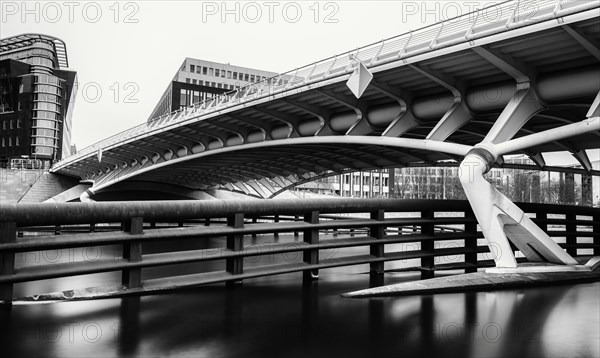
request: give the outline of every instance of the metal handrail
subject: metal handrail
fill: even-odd
[[[323,214],[331,214],[369,212],[375,210],[384,210],[388,212],[418,212],[435,208],[436,211],[462,211],[470,209],[469,202],[460,200],[393,199],[309,199],[299,200],[291,199],[267,200],[251,199],[253,200],[175,201],[108,202],[80,203],[35,203],[3,204],[0,213],[0,222],[14,222],[19,226],[51,225],[60,224],[81,224],[93,222],[117,222],[138,216],[153,221],[196,219],[210,217],[223,217],[242,212],[251,217],[257,217],[265,215],[294,215],[305,212],[318,211]],[[545,204],[517,203],[525,212],[570,213],[581,215],[599,215],[599,208]]]
[[[181,109],[166,115],[167,120],[161,120],[162,116],[150,122],[141,124],[114,135],[85,148],[55,164],[54,170],[94,153],[100,149],[106,150],[110,146],[120,142],[123,137],[130,141],[155,132],[179,125],[183,122],[242,104],[304,86],[316,82],[320,82],[348,74],[353,71],[355,64],[348,60],[348,64],[340,71],[332,67],[338,59],[354,55],[370,67],[378,66],[390,62],[411,57],[468,41],[578,12],[600,7],[600,3],[594,0],[509,0],[504,2],[433,24],[414,31],[410,31],[400,35],[386,39],[295,69],[259,82],[249,84],[225,96],[222,101],[217,101],[213,98],[193,104],[194,110],[187,114]],[[448,33],[444,33],[445,28],[456,29]],[[372,54],[366,59],[358,54]],[[324,68],[323,72],[314,73],[317,68]],[[493,10],[494,21],[489,21]],[[256,95],[249,95],[255,90]]]

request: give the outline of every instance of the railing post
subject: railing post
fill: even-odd
[[[129,241],[123,244],[123,258],[131,262],[138,262],[142,261],[142,243],[135,241]],[[122,284],[128,288],[134,288],[141,287],[141,268],[130,268],[122,270]],[[132,235],[136,235],[143,234],[143,217],[133,217],[128,221],[123,223],[124,229],[127,232]]]
[[[593,232],[595,236],[593,238],[593,244],[595,244],[593,251],[594,256],[600,256],[600,213],[593,215]]]
[[[434,257],[432,256],[421,257],[421,264],[422,268],[421,275],[421,279],[426,279],[434,277]],[[429,252],[433,252],[434,248],[434,240],[430,238],[431,239],[421,240],[421,250],[425,254]],[[429,223],[423,223],[421,226],[421,235],[434,236],[434,222]],[[434,219],[434,210],[426,210],[421,212],[421,219]]]
[[[16,223],[12,222],[8,222],[4,223],[0,223],[0,243],[4,244],[15,243],[17,235]],[[0,276],[9,276],[14,274],[15,252],[5,252],[0,255]],[[5,304],[12,304],[13,292],[13,283],[0,283],[0,300],[4,301]]]
[[[384,239],[385,235],[385,226],[369,226],[369,236],[375,239],[380,240]],[[371,244],[370,247],[370,255],[379,258],[384,256],[384,244]],[[370,263],[370,274],[384,274],[384,261],[379,261]],[[371,220],[384,221],[385,219],[385,214],[384,210],[377,210],[370,213]]]
[[[279,215],[275,215],[274,218],[274,223],[278,223],[279,221]],[[275,232],[274,235],[275,238],[278,238],[279,237],[279,233],[277,232]]]
[[[475,237],[468,237],[464,239],[465,248],[474,250],[474,252],[470,252],[465,254],[465,262],[473,266],[465,269],[465,273],[477,272],[478,264],[477,254],[476,250],[478,246],[478,239]],[[468,209],[465,213],[465,218],[474,220],[473,222],[465,223],[465,235],[475,235],[477,231],[477,222],[475,219],[474,211]]]
[[[311,228],[303,231],[303,239],[305,243],[313,245],[318,245],[319,241],[319,232],[318,228]],[[319,249],[310,249],[304,251],[303,256],[303,261],[308,264],[318,264],[319,260]],[[312,211],[304,214],[304,222],[311,224],[319,224],[319,211]],[[306,283],[318,278],[318,272],[317,268],[312,270],[307,270],[303,271],[303,282]]]
[[[541,228],[544,232],[547,232],[548,230],[548,225],[546,221],[544,220],[547,220],[547,212],[543,211],[537,211],[536,214],[536,225]]]
[[[567,234],[566,239],[567,248],[566,250],[569,255],[573,256],[577,256],[577,247],[576,249],[577,241],[577,225],[573,222],[576,221],[576,213],[567,213],[566,218],[567,222],[565,226]]]
[[[243,257],[232,257],[226,259],[226,271],[232,275],[239,275],[243,273]],[[226,243],[227,249],[236,252],[243,251],[243,235],[235,234],[227,235],[227,241]],[[227,225],[235,229],[244,228],[244,213],[236,213],[227,218]],[[242,283],[242,280],[236,280],[232,281],[227,281],[227,286],[237,285]]]

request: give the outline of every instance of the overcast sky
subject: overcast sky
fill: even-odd
[[[493,1],[387,1],[298,1],[294,2],[264,1],[247,2],[231,1],[107,1],[87,2],[73,1],[39,2],[1,1],[0,33],[2,38],[24,33],[42,33],[58,37],[66,42],[70,68],[78,72],[79,88],[75,110],[72,139],[79,149],[145,121],[185,58],[190,57],[277,72],[283,72],[374,42],[494,3]]]

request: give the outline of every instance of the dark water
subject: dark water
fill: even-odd
[[[206,357],[360,357],[380,355],[390,357],[600,357],[600,313],[599,304],[600,283],[487,293],[452,294],[368,300],[342,299],[340,293],[369,286],[369,276],[364,274],[347,274],[340,269],[322,271],[319,281],[307,287],[302,286],[299,274],[246,281],[242,287],[227,289],[221,285],[196,289],[165,295],[136,298],[21,306],[2,311],[2,357],[109,357],[118,356],[151,357],[174,356]],[[386,276],[387,281],[394,282],[417,277],[405,274],[401,276]]]
[[[600,283],[506,291],[377,299],[343,299],[339,294],[383,283],[367,275],[368,265],[321,270],[319,280],[303,287],[301,273],[246,280],[241,287],[227,288],[222,284],[202,287],[169,294],[120,299],[32,305],[16,305],[10,309],[0,308],[0,357],[165,357],[435,357],[600,357]],[[15,296],[117,282],[120,277],[117,272],[16,285]],[[48,253],[17,258],[17,266],[85,259],[120,257],[119,250],[106,246],[103,251]],[[222,269],[223,264],[216,262],[147,270],[144,277]],[[265,255],[244,260],[245,267],[275,262],[301,260],[301,255],[288,256]],[[384,276],[385,285],[420,278],[416,273],[389,273]],[[321,253],[323,257],[363,254],[367,247]],[[176,244],[176,249],[217,247],[223,243],[217,240],[194,247]],[[402,261],[386,264],[386,268],[409,266],[418,262]],[[436,263],[459,261],[461,257],[436,258]],[[165,248],[155,247],[148,250],[160,251]],[[277,238],[292,241],[302,238]]]

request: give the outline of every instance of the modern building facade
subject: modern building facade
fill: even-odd
[[[148,118],[149,122],[158,117],[213,97],[216,95],[235,90],[250,83],[257,82],[276,76],[277,73],[213,62],[190,58],[186,58],[168,86],[158,103]]]
[[[33,166],[49,167],[53,163],[71,154],[72,113],[77,91],[77,73],[69,70],[66,46],[63,41],[54,37],[40,34],[24,34],[0,40],[0,167],[10,167],[14,163],[34,162]]]
[[[314,180],[296,187],[295,191],[326,195],[360,198],[387,198],[453,200],[465,200],[466,196],[459,179],[457,166],[437,166],[433,167],[423,166],[351,172]],[[492,168],[486,176],[487,180],[513,201],[522,202],[600,206],[600,180],[598,176],[585,175],[570,173],[508,168]],[[532,165],[536,164],[524,154],[505,158],[507,164]],[[593,162],[594,168],[600,168],[600,162]],[[390,176],[390,171],[395,174]]]
[[[335,175],[328,177],[315,180],[298,186],[295,190],[304,191],[308,191],[316,194],[327,195],[333,195],[343,197],[368,198],[386,198],[390,196],[390,186],[393,186],[393,175],[391,180],[389,174],[390,170],[386,169],[376,169],[378,170],[360,171]]]

